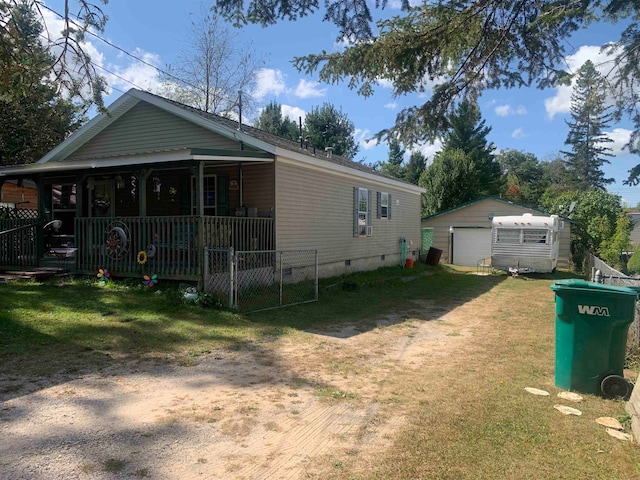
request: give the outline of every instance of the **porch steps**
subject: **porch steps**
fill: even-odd
[[[21,270],[12,270],[0,271],[0,282],[4,282],[12,280],[33,280],[40,281],[48,279],[58,275],[64,274],[68,272],[68,270],[57,268],[50,268],[42,267],[40,268],[32,268]]]

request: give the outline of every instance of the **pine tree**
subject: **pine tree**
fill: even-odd
[[[295,121],[289,119],[283,116],[281,106],[276,101],[272,101],[263,109],[255,124],[255,127],[262,130],[294,141],[298,141],[300,133],[299,132],[299,128]]]
[[[477,183],[478,189],[475,193],[476,198],[489,195],[495,195],[500,192],[502,181],[502,173],[499,165],[495,160],[493,153],[495,146],[486,139],[492,128],[485,126],[486,120],[482,120],[478,104],[466,99],[460,102],[455,112],[449,116],[449,122],[450,128],[445,136],[443,144],[443,151],[460,149],[465,153],[466,157],[473,162],[478,176]]]
[[[325,102],[320,108],[313,108],[311,112],[307,113],[305,120],[304,133],[305,137],[309,135],[309,145],[324,152],[327,147],[332,147],[333,154],[343,156],[349,158],[353,158],[358,151],[358,145],[354,138],[355,126],[342,111],[333,105]]]
[[[60,89],[59,79],[52,74],[52,65],[54,58],[41,43],[43,27],[27,3],[18,3],[9,11],[12,20],[5,29],[0,29],[0,121],[0,164],[22,164],[35,162],[64,139],[79,126],[82,120],[80,106],[65,98],[59,93]]]
[[[565,144],[571,146],[571,151],[562,151],[566,158],[567,167],[572,176],[576,189],[585,189],[592,188],[605,189],[606,185],[613,182],[614,178],[605,178],[602,168],[604,164],[609,162],[606,157],[612,157],[611,150],[605,144],[614,141],[604,134],[604,130],[608,127],[612,116],[606,104],[606,95],[603,79],[589,59],[579,70],[574,91],[571,97],[571,121],[566,122],[570,129]]]

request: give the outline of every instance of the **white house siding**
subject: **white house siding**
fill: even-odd
[[[449,227],[474,227],[491,228],[491,222],[490,217],[497,216],[520,215],[527,213],[535,215],[542,215],[539,211],[531,209],[512,203],[491,198],[488,198],[449,212],[422,221],[422,227],[433,227],[433,247],[443,250],[441,261],[449,263],[450,254],[449,250],[450,238]],[[565,227],[559,231],[559,251],[558,266],[562,268],[568,268],[570,260],[570,224],[565,221]]]
[[[115,121],[83,146],[71,154],[66,160],[75,160],[91,158],[98,158],[120,154],[140,153],[144,152],[185,148],[239,149],[238,142],[221,136],[170,113],[164,111],[145,102],[140,102],[120,118]]]
[[[373,269],[383,266],[400,264],[400,238],[405,237],[408,251],[419,249],[420,233],[420,193],[400,188],[356,176],[343,173],[328,171],[312,166],[291,163],[279,157],[276,161],[276,244],[278,249],[318,249],[319,275],[325,277],[352,271]],[[353,237],[354,211],[354,187],[366,188],[372,191],[371,219],[372,237]],[[389,192],[392,202],[390,219],[376,219],[377,205],[377,192]],[[350,267],[344,264],[349,259]]]

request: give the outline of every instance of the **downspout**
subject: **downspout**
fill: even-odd
[[[454,259],[453,255],[454,241],[454,227],[450,225],[449,229],[450,237],[450,249],[449,256],[450,264],[454,265],[453,264]]]

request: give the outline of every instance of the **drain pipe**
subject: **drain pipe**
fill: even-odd
[[[454,240],[454,227],[450,225],[449,229],[450,237],[450,243],[449,260],[450,264],[453,264],[453,260],[454,260],[453,256]]]

